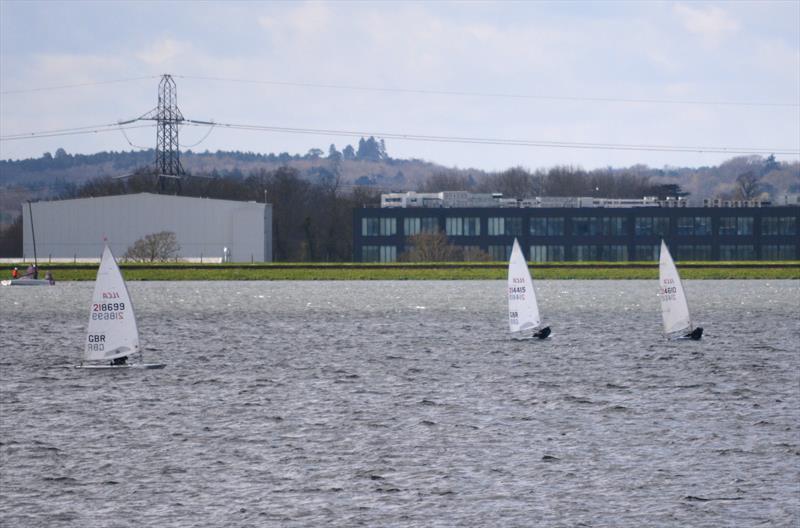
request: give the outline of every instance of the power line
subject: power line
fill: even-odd
[[[540,94],[501,93],[419,89],[411,88],[394,88],[322,83],[311,83],[269,80],[256,80],[203,76],[191,76],[175,75],[176,78],[240,83],[324,89],[332,89],[386,93],[394,93],[492,98],[522,99],[572,102],[594,102],[632,104],[704,105],[711,106],[777,107],[800,108],[800,102],[788,103],[784,102],[746,101],[681,100],[677,99],[600,97],[576,96],[567,96]]]
[[[41,87],[22,89],[0,91],[0,94],[5,95],[27,93],[65,89],[100,85],[120,83],[158,78],[160,76],[144,76],[142,77],[138,77],[99,81],[94,81],[82,83],[69,84]]]
[[[114,132],[120,130],[124,130],[153,127],[156,124],[143,124],[123,127],[115,123],[113,124],[92,126],[44,131],[25,133],[21,133],[4,136],[0,136],[0,141],[11,141],[65,136],[91,134],[95,133]]]
[[[680,146],[661,145],[624,144],[585,142],[553,141],[471,137],[425,135],[419,134],[323,129],[281,127],[277,126],[222,123],[217,122],[214,126],[236,130],[350,137],[366,137],[370,136],[388,139],[428,142],[514,146],[550,148],[560,148],[602,150],[672,152],[747,154],[771,154],[800,155],[800,149],[749,147]],[[199,126],[209,124],[206,122],[197,122],[185,119],[184,123],[191,126]]]
[[[602,143],[596,142],[577,142],[498,138],[428,135],[421,134],[331,129],[321,129],[226,123],[216,123],[187,119],[180,122],[187,126],[205,126],[212,125],[207,134],[197,144],[205,140],[215,127],[247,131],[349,137],[378,137],[386,139],[426,142],[512,146],[547,148],[560,148],[594,150],[711,153],[800,155],[800,149],[752,147],[688,146]],[[96,133],[152,127],[154,123],[126,126],[114,123],[112,124],[34,132],[0,136],[0,141],[9,141]]]

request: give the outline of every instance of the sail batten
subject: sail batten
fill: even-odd
[[[536,329],[541,322],[538,306],[532,280],[528,266],[517,240],[515,238],[509,262],[507,287],[509,328],[512,333]]]
[[[139,352],[139,337],[132,303],[122,275],[110,249],[105,246],[98,272],[91,304],[88,328],[84,350],[84,359],[88,361],[109,360]]]
[[[662,240],[659,265],[659,294],[661,302],[664,332],[668,335],[680,332],[687,333],[692,331],[692,324],[687,300],[677,268],[664,241]]]

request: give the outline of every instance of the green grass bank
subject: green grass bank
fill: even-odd
[[[335,264],[311,263],[202,264],[177,262],[173,263],[122,263],[121,267],[126,280],[136,281],[219,280],[497,280],[507,278],[507,263],[339,263]],[[659,264],[650,262],[570,262],[566,263],[529,264],[535,279],[582,280],[657,279]],[[788,261],[772,262],[762,261],[738,262],[685,262],[677,264],[683,279],[800,279],[800,261]],[[98,264],[42,263],[40,267],[42,277],[45,270],[52,270],[56,281],[87,281],[95,279]],[[12,265],[8,266],[2,278],[9,278]],[[24,270],[28,263],[17,263]]]

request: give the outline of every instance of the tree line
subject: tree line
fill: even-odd
[[[379,204],[382,188],[375,186],[344,185],[339,163],[357,153],[353,148],[340,152],[332,144],[328,154],[329,163],[309,173],[290,166],[270,170],[261,168],[244,173],[240,171],[222,175],[214,171],[184,178],[180,191],[181,195],[232,200],[270,202],[273,208],[273,253],[275,261],[304,261],[339,262],[352,260],[352,210],[357,207]],[[637,198],[655,196],[661,199],[683,197],[689,194],[677,182],[675,171],[685,169],[654,169],[644,166],[587,170],[572,165],[533,170],[517,167],[494,173],[485,173],[481,171],[441,170],[428,176],[416,190],[423,192],[461,190],[478,193],[499,192],[506,197],[527,198],[538,196],[592,196],[612,198]],[[773,183],[792,192],[800,192],[800,172],[797,164],[779,163],[772,157],[751,156],[734,158],[714,169],[727,175],[723,183],[715,182],[720,191],[710,197],[749,199],[763,197]],[[81,184],[64,183],[55,198],[62,199],[150,192],[157,192],[156,177],[147,170],[141,170],[126,178],[99,177]],[[0,256],[20,256],[22,251],[22,219],[19,215],[0,235]],[[366,159],[388,159],[383,141],[361,138],[358,152]],[[708,168],[695,169],[696,176],[711,178]],[[308,154],[322,156],[321,151]]]

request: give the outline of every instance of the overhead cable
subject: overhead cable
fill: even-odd
[[[297,128],[273,126],[223,123],[216,122],[216,127],[240,130],[299,134],[354,137],[366,137],[370,136],[388,139],[428,142],[498,145],[531,147],[608,150],[673,152],[751,154],[771,154],[800,155],[800,149],[752,147],[687,146],[628,144],[602,143],[493,138],[425,135],[420,134],[324,129]],[[196,123],[192,120],[185,120],[184,123],[191,126],[200,126],[206,122]]]
[[[146,124],[122,127],[115,123],[108,125],[103,125],[92,127],[83,127],[71,129],[66,129],[36,132],[24,133],[10,135],[4,136],[0,136],[0,141],[9,141],[44,138],[64,136],[79,135],[108,132],[115,132],[122,129],[128,130],[132,129],[154,127],[154,124]]]
[[[145,76],[141,77],[138,77],[89,82],[70,84],[58,85],[43,87],[28,88],[0,91],[0,94],[5,95],[36,92],[56,90],[109,84],[120,83],[158,78],[160,76]]]
[[[475,92],[448,90],[439,90],[408,88],[379,87],[324,83],[314,83],[268,80],[255,80],[205,76],[173,75],[177,78],[268,85],[325,89],[331,89],[374,92],[471,97],[521,99],[576,102],[592,102],[634,104],[704,105],[711,106],[777,107],[787,107],[800,108],[800,102],[737,101],[711,100],[694,100],[647,98],[600,97],[582,96],[571,96],[539,94]]]

